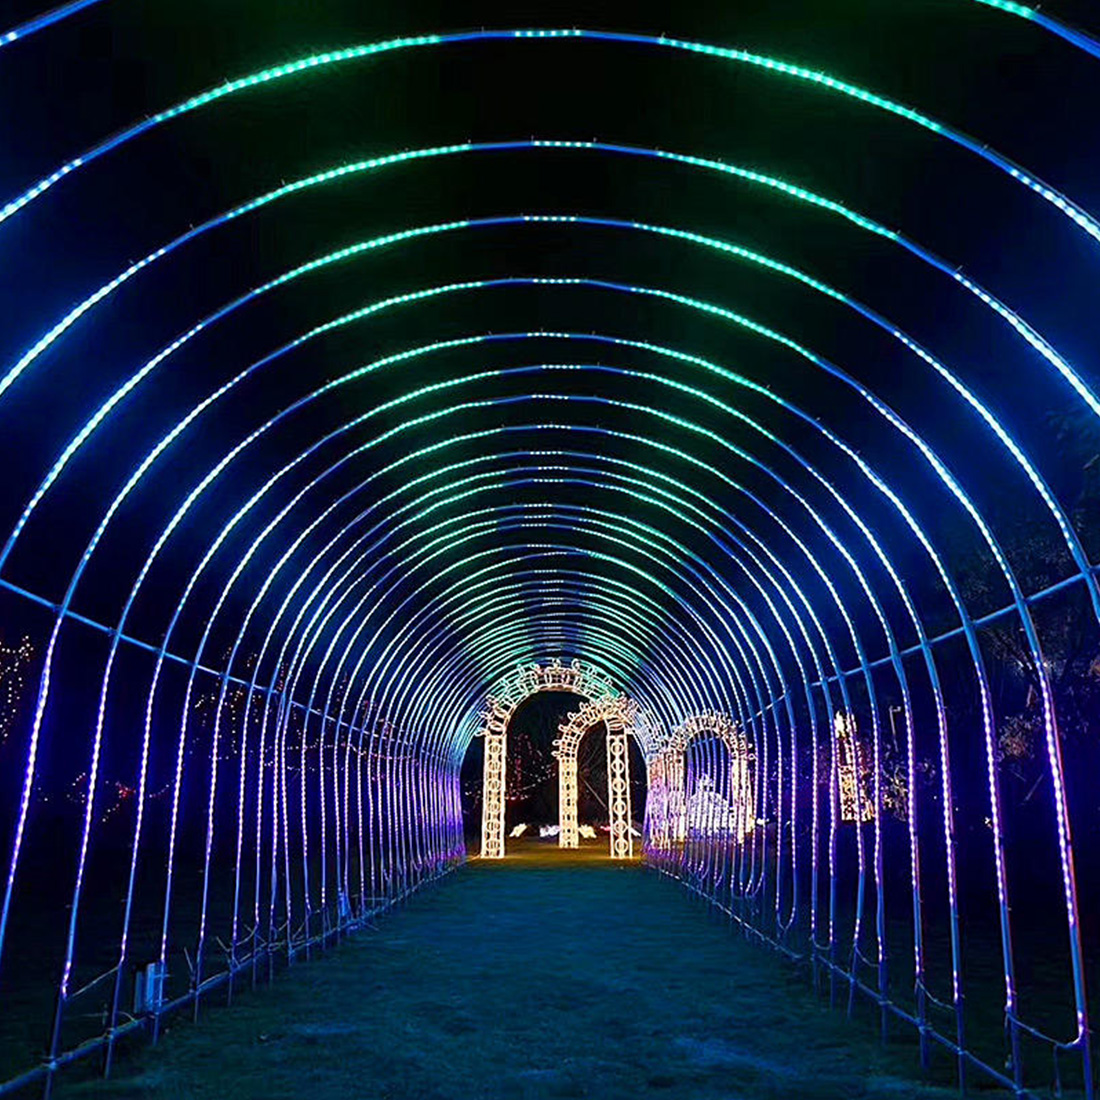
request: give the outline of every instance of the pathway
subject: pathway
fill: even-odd
[[[168,1098],[198,1097],[270,1100],[322,1100],[356,1097],[402,1100],[540,1100],[544,1098],[754,1100],[955,1096],[914,1084],[915,1059],[908,1047],[886,1052],[865,1026],[828,1009],[799,976],[771,952],[746,942],[696,904],[675,883],[637,867],[558,859],[555,851],[542,858],[468,865],[325,957],[277,977],[275,987],[240,997],[231,1010],[212,1008],[197,1025],[178,1021],[156,1049],[144,1048],[125,1058],[111,1082],[62,1085],[62,1095]]]

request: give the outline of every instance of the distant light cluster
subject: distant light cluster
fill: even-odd
[[[862,760],[855,718],[850,713],[838,712],[835,716],[834,724],[837,764],[837,795],[839,802],[840,820],[851,823],[872,821],[875,816],[875,803],[871,787],[872,771]]]
[[[29,637],[23,637],[19,643],[6,645],[0,638],[0,745],[7,741],[12,732],[22,707],[26,705],[27,676],[35,651]]]

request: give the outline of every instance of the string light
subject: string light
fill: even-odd
[[[564,665],[560,658],[554,658],[545,664],[535,663],[517,668],[513,673],[498,682],[490,693],[481,719],[483,723],[481,734],[484,741],[484,767],[482,813],[481,858],[502,859],[505,854],[505,835],[506,745],[508,725],[518,706],[532,695],[542,692],[561,692],[579,695],[588,701],[616,697],[617,693],[607,674],[577,659]]]
[[[26,701],[25,696],[28,671],[34,656],[34,648],[29,637],[23,637],[19,643],[12,645],[5,644],[0,637],[0,745],[4,744],[11,734],[22,707]]]
[[[837,759],[837,792],[840,820],[851,823],[872,821],[875,816],[875,804],[869,788],[871,776],[870,770],[862,760],[855,718],[850,713],[838,712],[835,716],[834,725]]]
[[[686,717],[673,731],[650,766],[650,828],[652,849],[666,858],[675,851],[681,851],[693,822],[695,835],[728,838],[740,845],[756,825],[752,755],[748,742],[734,718],[716,711],[707,711]],[[724,794],[719,789],[714,775],[703,774],[697,782],[696,791],[713,792],[714,798],[696,798],[694,808],[687,794],[686,759],[688,747],[695,739],[714,737],[724,745],[727,753]],[[712,812],[719,803],[726,808],[720,815],[699,813],[704,801]],[[701,787],[704,778],[710,786]]]
[[[611,859],[633,858],[633,844],[631,823],[629,756],[627,749],[627,730],[635,730],[639,708],[635,702],[623,696],[606,695],[586,700],[580,709],[569,714],[559,727],[559,736],[554,743],[554,754],[559,764],[559,848],[579,848],[578,791],[578,749],[583,736],[602,723],[606,726],[609,829]]]

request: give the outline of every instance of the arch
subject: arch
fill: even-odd
[[[544,664],[521,665],[500,680],[489,694],[486,710],[481,715],[483,726],[479,734],[485,741],[483,787],[481,857],[489,859],[503,858],[505,851],[505,830],[504,826],[507,735],[508,726],[516,710],[528,698],[537,693],[555,691],[577,694],[588,702],[614,699],[619,695],[607,674],[596,667],[575,659],[564,665],[559,657]]]
[[[623,696],[602,698],[585,703],[578,711],[571,713],[560,726],[554,752],[559,762],[559,847],[576,849],[579,845],[577,756],[579,745],[585,734],[601,722],[607,725],[607,764],[610,858],[615,859],[633,858],[633,838],[631,822],[630,780],[627,735],[634,730],[639,710],[637,704]]]
[[[754,829],[756,821],[752,754],[748,740],[735,720],[728,715],[717,711],[704,711],[686,718],[671,734],[659,754],[650,762],[650,786],[653,810],[649,818],[653,846],[659,850],[669,850],[686,842],[693,817],[686,786],[686,754],[691,740],[711,734],[726,747],[729,754],[728,798],[715,791],[715,806],[708,807],[706,829],[739,843]],[[715,807],[723,804],[721,812],[715,813]]]

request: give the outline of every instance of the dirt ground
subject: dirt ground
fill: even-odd
[[[921,1086],[911,1048],[883,1049],[866,1023],[848,1021],[817,998],[804,978],[771,951],[746,942],[669,880],[635,865],[618,866],[589,854],[575,858],[534,847],[497,865],[472,862],[325,956],[277,977],[275,987],[237,997],[231,1009],[212,1007],[197,1024],[177,1021],[156,1049],[145,1047],[125,1056],[111,1082],[61,1082],[61,1096],[178,1098],[211,1097],[324,1100],[357,1096],[409,1100],[536,1100],[553,1097],[779,1100],[944,1097],[958,1094]]]

